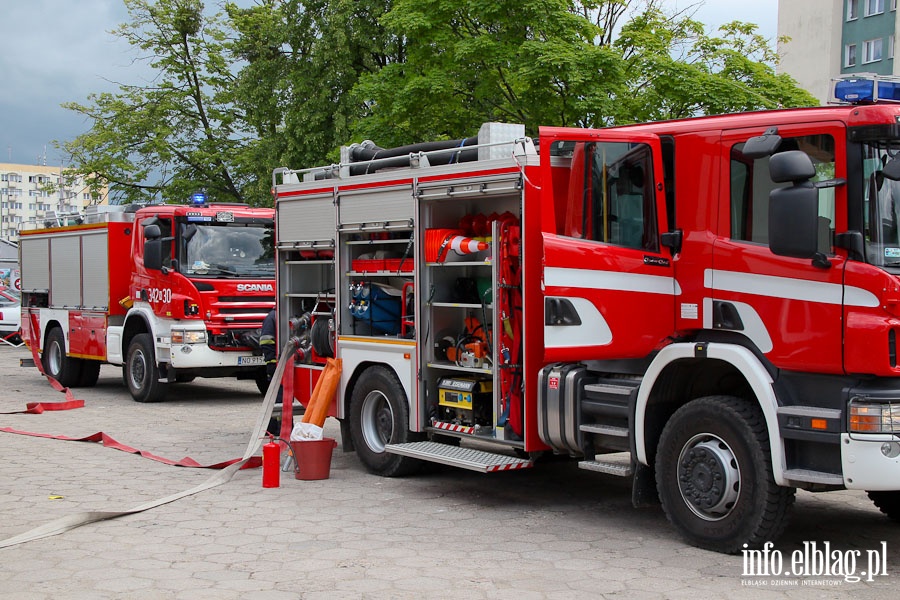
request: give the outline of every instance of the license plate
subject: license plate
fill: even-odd
[[[238,366],[257,365],[264,365],[264,357],[260,356],[243,356],[238,358]]]

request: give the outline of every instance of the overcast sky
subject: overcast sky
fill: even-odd
[[[51,142],[69,140],[86,131],[90,126],[81,116],[60,106],[63,102],[85,103],[88,94],[117,90],[117,83],[139,84],[146,71],[132,63],[135,56],[129,46],[108,32],[127,19],[128,15],[121,0],[1,0],[3,30],[0,34],[0,162],[58,165],[65,161],[64,155]],[[667,5],[680,9],[697,9],[695,17],[713,29],[724,22],[739,20],[758,24],[762,34],[774,42],[777,26],[777,0],[666,0]],[[253,5],[252,0],[241,0],[238,5]]]

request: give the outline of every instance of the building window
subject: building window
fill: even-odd
[[[865,15],[866,17],[874,15],[884,13],[884,0],[866,0],[866,6]]]
[[[845,46],[845,67],[852,67],[856,65],[857,57],[857,44],[849,44]]]
[[[887,58],[889,59],[893,59],[894,57],[894,35],[892,35],[888,37],[888,49]]]
[[[864,42],[864,51],[863,64],[879,61],[882,59],[882,38],[870,40]]]
[[[890,6],[890,10],[894,12],[897,8],[897,0],[891,0]]]
[[[856,20],[858,17],[858,0],[847,0],[846,5],[846,20],[849,21]]]

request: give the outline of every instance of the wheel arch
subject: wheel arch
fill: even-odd
[[[771,376],[766,367],[750,349],[739,345],[722,343],[675,343],[661,350],[652,362],[646,373],[636,400],[635,413],[635,448],[637,461],[648,466],[653,465],[657,446],[665,424],[678,408],[697,398],[714,395],[736,396],[758,404],[765,418],[769,439],[774,480],[779,485],[787,485],[784,476],[784,452],[777,421],[777,401]]]
[[[41,335],[41,351],[46,347],[48,335],[53,329],[58,327],[62,330],[65,347],[64,350],[68,355],[69,347],[69,340],[68,329],[58,318],[51,318],[47,320],[47,322],[42,324],[43,328]]]
[[[346,377],[340,404],[342,413],[346,418],[350,413],[350,405],[353,392],[360,378],[365,371],[374,367],[383,367],[395,376],[403,388],[407,396],[407,403],[411,405],[410,398],[410,391],[404,383],[403,379],[394,367],[390,363],[376,360],[366,360],[356,364],[351,372]]]
[[[127,352],[133,338],[140,333],[151,333],[151,329],[145,316],[140,313],[128,315],[123,328],[122,337],[122,347],[123,357],[127,356]]]

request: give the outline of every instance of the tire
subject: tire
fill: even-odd
[[[900,492],[896,491],[868,491],[868,496],[875,506],[891,520],[900,522]]]
[[[81,373],[82,360],[70,357],[66,354],[64,333],[60,327],[53,327],[47,334],[41,358],[45,373],[52,377],[65,387],[73,387],[78,385]]]
[[[370,472],[387,477],[410,475],[423,465],[418,459],[385,452],[385,444],[398,444],[415,441],[416,436],[408,430],[409,412],[406,394],[394,374],[384,367],[370,367],[363,372],[353,390],[350,407],[350,425],[352,442],[362,463]]]
[[[768,433],[763,415],[758,406],[739,398],[727,396],[712,396],[695,400],[678,409],[663,429],[656,456],[656,480],[660,499],[667,518],[688,542],[698,547],[734,555],[745,548],[760,548],[766,541],[775,541],[787,524],[789,510],[794,500],[795,489],[776,485],[773,477]]]
[[[168,385],[159,381],[159,371],[156,361],[152,337],[145,332],[134,336],[129,346],[127,357],[123,372],[123,376],[130,393],[136,402],[158,402],[164,398]]]
[[[92,387],[96,385],[100,374],[101,362],[96,360],[92,360],[82,359],[81,371],[78,383],[78,387]]]

